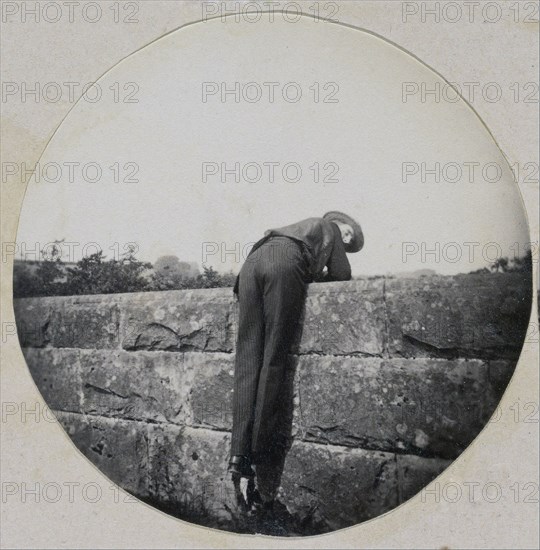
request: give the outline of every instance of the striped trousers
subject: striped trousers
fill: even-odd
[[[231,446],[231,455],[246,455],[251,457],[253,464],[280,451],[279,416],[283,406],[283,385],[290,348],[299,332],[309,277],[309,262],[300,243],[285,236],[272,236],[247,258],[239,273],[239,312],[235,364],[233,402],[233,422]]]

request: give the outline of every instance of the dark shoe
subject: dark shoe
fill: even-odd
[[[246,502],[248,509],[252,510],[256,509],[262,505],[262,499],[258,490],[255,486],[255,483],[253,479],[250,479],[248,482],[246,496]]]
[[[271,501],[261,502],[255,509],[255,520],[256,522],[255,529],[257,533],[275,536],[288,536],[288,526],[286,522],[279,512],[279,510],[275,503],[272,499]]]
[[[274,500],[266,501],[262,501],[259,494],[259,498],[257,502],[255,502],[253,508],[255,513],[262,519],[271,518],[274,512]]]
[[[228,471],[231,473],[233,478],[239,478],[243,477],[248,478],[254,478],[255,473],[251,465],[251,461],[247,456],[243,455],[233,455],[230,460],[228,467]]]

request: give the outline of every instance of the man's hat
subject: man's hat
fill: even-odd
[[[324,214],[323,218],[328,221],[333,222],[338,222],[350,225],[353,230],[353,237],[350,243],[344,245],[346,252],[351,253],[360,251],[364,245],[364,238],[362,230],[358,222],[346,214],[338,211],[331,211]]]

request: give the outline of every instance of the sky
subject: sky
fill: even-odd
[[[425,65],[386,41],[362,31],[303,18],[293,25],[277,17],[273,23],[223,22],[218,19],[180,29],[132,55],[106,73],[98,83],[102,96],[97,102],[79,100],[52,138],[37,167],[41,177],[30,180],[22,209],[17,239],[19,252],[44,247],[56,239],[65,239],[64,260],[74,261],[100,247],[110,259],[136,242],[137,258],[151,262],[168,254],[222,271],[238,271],[250,247],[269,228],[279,227],[332,210],[342,210],[360,221],[366,239],[363,251],[348,256],[355,276],[431,269],[444,274],[467,272],[489,265],[496,257],[522,254],[529,239],[522,199],[504,157],[480,119],[463,101],[437,101],[413,92],[404,99],[402,90],[431,89],[445,82]],[[241,93],[220,95],[237,86]]]

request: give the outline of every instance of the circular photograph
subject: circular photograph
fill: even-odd
[[[89,86],[56,131],[30,178],[20,218],[14,264],[14,306],[21,348],[37,388],[77,449],[115,484],[144,503],[181,520],[225,531],[301,538],[347,528],[390,511],[420,492],[472,444],[482,444],[481,431],[501,417],[500,401],[513,374],[528,331],[532,296],[532,251],[523,202],[511,168],[490,131],[453,85],[410,53],[372,33],[330,21],[277,13],[272,18],[218,17],[177,29],[130,55]]]

